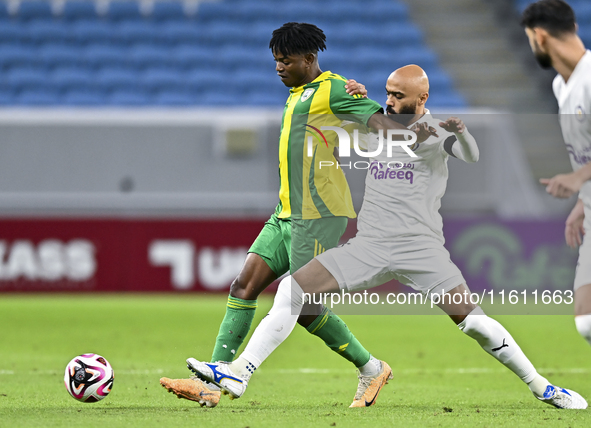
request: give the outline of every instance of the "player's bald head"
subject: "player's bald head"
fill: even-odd
[[[424,70],[417,65],[407,65],[392,72],[388,78],[387,83],[387,87],[395,88],[411,96],[417,96],[420,94],[429,92],[429,84],[428,77]]]

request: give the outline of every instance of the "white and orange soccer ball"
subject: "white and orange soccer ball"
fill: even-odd
[[[100,401],[108,395],[112,388],[114,377],[114,373],[112,368],[108,361],[103,357],[97,354],[90,353],[88,354],[83,354],[72,359],[67,366],[65,370],[64,382],[67,390],[73,398],[79,401],[88,403]]]

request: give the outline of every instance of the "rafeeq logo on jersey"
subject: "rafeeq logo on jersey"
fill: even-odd
[[[398,162],[390,162],[387,164],[377,161],[373,161],[369,167],[369,174],[377,180],[389,179],[406,180],[413,185],[414,175],[413,171],[408,169],[414,169],[414,164],[409,163],[405,164]],[[401,170],[403,169],[407,169],[406,171]]]
[[[401,147],[409,156],[414,158],[419,157],[409,148],[416,143],[417,139],[416,134],[412,131],[405,129],[388,129],[384,135],[384,130],[378,130],[378,145],[376,149],[372,151],[364,151],[360,149],[359,142],[359,133],[356,128],[353,132],[353,146],[355,153],[361,157],[367,158],[376,157],[381,154],[385,148],[387,157],[392,159],[394,147]],[[306,132],[310,134],[307,138],[307,157],[314,157],[314,138],[320,143],[324,142],[327,148],[329,147],[327,138],[321,131],[332,131],[337,134],[340,159],[351,157],[351,139],[348,131],[340,127],[334,126],[321,126],[320,129],[305,123]],[[369,169],[369,162],[344,163],[328,161],[319,161],[319,168],[326,167],[331,167],[336,165],[337,169],[345,167],[356,169]],[[395,141],[394,136],[403,138]]]

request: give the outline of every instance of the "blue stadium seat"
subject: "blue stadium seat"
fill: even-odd
[[[0,64],[2,68],[23,67],[29,68],[38,66],[39,64],[38,48],[28,45],[6,44],[2,44],[0,47]]]
[[[61,102],[66,105],[81,106],[96,106],[105,105],[107,102],[106,94],[104,92],[95,90],[70,90],[61,98]]]
[[[142,73],[138,77],[143,88],[147,89],[149,91],[154,91],[167,90],[180,91],[184,90],[187,86],[184,82],[184,74],[176,70],[155,68],[153,69],[149,69]]]
[[[138,72],[134,70],[122,68],[112,68],[106,67],[97,71],[95,79],[96,85],[106,93],[109,92],[124,90],[136,90],[140,87],[139,83]]]
[[[229,19],[240,17],[237,5],[226,2],[200,2],[197,12],[197,19],[201,22],[208,22],[212,20]],[[244,17],[245,21],[246,17]]]
[[[236,25],[235,23],[224,21],[212,21],[203,26],[203,31],[200,40],[202,43],[206,43],[215,46],[226,44],[235,44],[241,41],[243,35],[247,30],[245,25]]]
[[[123,90],[112,92],[107,98],[107,103],[112,105],[129,106],[139,106],[144,105],[153,104],[151,97],[147,94],[143,92],[139,91]]]
[[[70,30],[69,39],[78,44],[107,44],[121,42],[116,31],[116,25],[111,22],[103,20],[78,20],[71,23]]]
[[[270,91],[269,87],[279,88],[279,85],[283,85],[280,81],[278,77],[271,74],[271,80],[268,74],[250,70],[248,69],[240,69],[231,75],[231,79],[234,85],[238,86],[243,91]]]
[[[140,2],[132,0],[122,1],[118,0],[110,1],[106,16],[110,19],[117,21],[124,20],[141,19],[142,15],[140,11]]]
[[[38,60],[43,67],[50,68],[60,66],[76,66],[83,63],[82,53],[80,49],[68,45],[56,43],[49,43],[40,46],[38,52]]]
[[[247,104],[246,97],[241,93],[234,93],[226,91],[209,91],[202,95],[197,98],[197,104],[205,105],[210,106],[220,106],[227,107],[239,105],[243,105]]]
[[[193,68],[200,67],[207,68],[211,66],[214,59],[219,59],[219,55],[216,49],[211,47],[198,46],[191,44],[183,44],[175,47],[171,52],[172,61],[180,68]]]
[[[18,22],[10,21],[6,21],[0,20],[0,40],[4,43],[27,43],[26,35],[23,24]]]
[[[62,91],[69,90],[91,90],[95,85],[94,73],[90,70],[77,67],[59,67],[49,74],[49,79],[52,86]]]
[[[173,91],[165,90],[159,92],[154,98],[156,105],[173,106],[185,106],[197,104],[197,97],[193,94],[191,94],[185,91]]]
[[[51,7],[51,3],[47,1],[31,0],[26,0],[21,2],[20,2],[17,13],[18,18],[22,20],[43,19],[47,20],[52,19],[53,16]]]
[[[117,36],[121,42],[129,44],[134,44],[138,43],[142,44],[154,42],[158,38],[154,36],[160,32],[160,28],[156,23],[146,20],[131,20],[129,21],[125,20],[115,27],[115,29]]]
[[[36,44],[47,43],[63,43],[68,39],[70,31],[68,26],[64,22],[39,20],[30,20],[24,27],[24,31],[28,42]]]
[[[5,1],[1,2],[0,3],[0,20],[3,20],[11,18],[7,7],[8,6],[7,2],[3,2]]]
[[[152,18],[158,20],[172,20],[176,21],[181,20],[187,18],[184,12],[183,3],[178,1],[157,1],[154,5],[151,15]]]
[[[250,105],[265,106],[281,106],[285,105],[287,97],[277,92],[253,91],[255,92],[247,92],[245,99],[245,103]]]
[[[68,20],[93,20],[97,18],[98,14],[96,5],[95,1],[90,1],[70,0],[65,3],[62,13],[62,17]]]
[[[138,68],[142,68],[158,66],[160,67],[165,66],[170,66],[172,61],[172,56],[170,50],[158,47],[153,45],[144,44],[142,45],[136,45],[131,48],[129,54],[129,62]]]
[[[445,91],[447,92],[436,93],[432,93],[427,103],[427,108],[439,108],[443,107],[448,108],[463,108],[468,106],[468,104],[462,95],[454,91]]]
[[[218,66],[225,71],[240,69],[250,68],[274,70],[275,66],[273,60],[270,50],[264,48],[254,47],[247,47],[236,45],[227,45],[217,50],[216,55],[211,58],[211,63]]]
[[[231,78],[229,74],[207,69],[200,69],[202,70],[189,71],[184,78],[184,82],[188,90],[195,93],[203,93],[211,90],[214,91],[219,91],[231,83]]]
[[[7,90],[0,90],[0,105],[11,105],[15,104],[15,100],[14,97],[15,95],[13,91]]]
[[[196,44],[200,43],[205,35],[205,29],[194,21],[165,21],[161,27],[159,33],[154,35],[160,43],[169,44],[181,44],[185,43]]]
[[[48,89],[38,89],[34,90],[25,90],[14,96],[15,104],[20,105],[35,106],[60,105],[60,96],[59,92],[54,90]]]
[[[50,87],[47,74],[44,70],[32,68],[12,68],[6,72],[4,82],[13,90],[35,90],[46,89]]]
[[[104,44],[88,45],[82,52],[83,63],[89,67],[96,67],[111,66],[122,67],[129,64],[129,48]]]

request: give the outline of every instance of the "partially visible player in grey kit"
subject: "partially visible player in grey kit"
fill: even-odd
[[[591,344],[591,235],[585,235],[585,230],[591,231],[591,51],[587,50],[577,33],[577,27],[573,10],[568,4],[560,0],[541,0],[528,6],[523,13],[522,22],[533,52],[539,64],[544,68],[554,68],[558,73],[553,82],[553,90],[558,102],[560,122],[563,136],[574,172],[557,175],[550,179],[540,179],[541,183],[546,185],[546,191],[553,196],[559,198],[567,198],[578,192],[578,198],[575,206],[566,220],[565,235],[567,244],[573,248],[579,247],[579,255],[574,282],[575,318],[576,327],[580,334]]]

